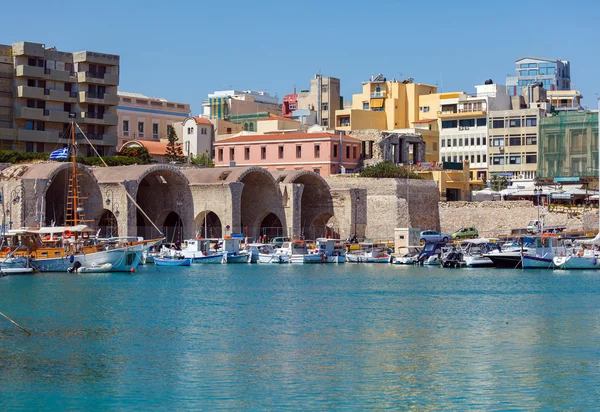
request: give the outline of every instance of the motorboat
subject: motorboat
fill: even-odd
[[[464,263],[466,267],[494,267],[494,262],[489,257],[483,256],[495,250],[497,251],[501,251],[501,247],[499,243],[497,243],[497,239],[483,238],[478,238],[476,239],[466,240],[462,241],[459,245],[462,250]]]
[[[573,248],[570,252],[561,253],[553,258],[553,266],[557,269],[600,269],[600,232],[595,238],[579,241],[579,248]]]
[[[488,253],[483,254],[483,256],[490,259],[496,268],[508,268],[513,269],[518,268],[522,268],[522,255],[528,254],[530,249],[535,249],[535,237],[531,236],[522,236],[517,238],[511,243],[507,245],[501,250],[494,250]]]
[[[557,238],[556,235],[549,234],[545,234],[536,237],[531,248],[528,248],[527,252],[523,252],[522,259],[522,269],[550,269],[555,267],[554,259],[557,257],[566,257],[567,253],[567,249],[562,241]],[[573,260],[570,264],[574,264]]]
[[[448,250],[445,242],[427,242],[417,257],[415,263],[421,265],[438,266],[442,264],[441,259],[443,254]]]
[[[314,252],[312,249],[310,253],[307,244],[304,240],[293,239],[290,241],[284,241],[281,246],[276,252],[282,254],[289,256],[289,262],[294,264],[317,263],[325,263],[325,260],[323,256]]]
[[[290,256],[284,248],[275,247],[271,244],[263,244],[260,249],[258,258],[258,262],[263,263],[290,263]]]
[[[396,255],[390,255],[389,260],[391,264],[407,265],[411,265],[416,263],[417,256],[420,252],[420,248],[408,248],[407,253],[398,256]]]
[[[457,268],[462,267],[467,265],[463,259],[463,253],[461,249],[453,248],[450,251],[442,255],[441,260],[441,266],[445,268]]]
[[[240,244],[243,239],[235,237],[227,236],[223,238],[221,248],[223,256],[222,263],[251,263],[252,253],[246,250],[240,250]]]
[[[178,257],[166,257],[168,258],[155,257],[154,262],[156,266],[191,266],[192,262],[192,258]]]
[[[345,263],[346,259],[346,253],[344,249],[343,241],[341,239],[317,238],[315,242],[315,248],[308,251],[309,254],[316,254],[320,256],[320,263]]]
[[[249,243],[248,245],[247,243],[245,250],[249,253],[251,254],[251,263],[257,263],[259,260],[259,254],[261,253],[261,249],[262,250],[268,251],[267,250],[271,251],[274,249],[272,244],[260,243]]]
[[[390,256],[385,249],[385,245],[381,244],[371,243],[365,243],[360,243],[360,247],[358,251],[354,252],[347,253],[346,256],[347,261],[353,263],[390,263]]]

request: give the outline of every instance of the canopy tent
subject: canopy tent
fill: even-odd
[[[473,201],[486,201],[490,200],[492,201],[501,199],[501,196],[499,192],[487,188],[482,190],[474,192],[473,191],[472,197]]]

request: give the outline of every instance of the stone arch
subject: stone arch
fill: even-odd
[[[119,237],[119,232],[117,216],[120,212],[118,211],[114,212],[108,209],[103,209],[97,217],[96,219],[98,223],[96,227],[100,230],[99,237],[109,238],[112,237]]]
[[[259,223],[260,231],[260,236],[264,236],[268,238],[268,239],[272,239],[273,237],[282,236],[284,235],[284,228],[281,220],[278,215],[272,212],[268,212],[260,220],[260,225]]]
[[[158,216],[155,221],[155,223],[162,231],[164,235],[167,242],[175,242],[184,240],[183,235],[183,221],[178,213],[172,210],[163,210]]]
[[[302,184],[303,188],[300,207],[300,215],[301,235],[306,238],[311,239],[323,236],[325,224],[330,218],[334,216],[333,201],[329,185],[321,176],[311,171],[300,171],[287,175],[281,182],[286,183]],[[320,220],[323,220],[325,215],[327,218],[324,223]]]
[[[179,241],[192,235],[191,230],[193,219],[193,200],[188,180],[184,174],[178,169],[168,165],[157,165],[145,169],[137,177],[137,184],[133,191],[137,203],[170,241],[173,236],[180,237]],[[153,225],[140,212],[136,210],[137,218],[137,235],[146,238],[153,238],[159,235]],[[174,220],[177,224],[171,225],[164,224],[170,213],[175,213],[180,221]],[[169,228],[170,233],[164,233],[165,228]]]
[[[270,213],[274,213],[280,220],[283,230],[283,235],[287,234],[287,227],[282,203],[281,194],[275,181],[270,173],[264,169],[260,168],[249,168],[237,177],[237,181],[244,184],[242,189],[240,206],[241,224],[241,230],[249,236],[253,238],[260,236],[260,226],[264,217]]]
[[[194,221],[194,230],[197,236],[212,238],[219,238],[223,236],[223,229],[222,222],[218,215],[214,212],[210,210],[206,210],[199,213],[196,217]]]

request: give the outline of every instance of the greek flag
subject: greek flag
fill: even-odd
[[[68,156],[68,147],[64,147],[66,148],[56,150],[51,153],[50,156],[50,160],[54,160],[61,161],[67,160]]]

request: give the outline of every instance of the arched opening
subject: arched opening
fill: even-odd
[[[183,229],[182,231],[183,222],[179,215],[175,212],[171,211],[166,217],[163,223],[162,228],[167,242],[181,242],[183,239]]]
[[[262,223],[266,215],[272,213],[284,219],[285,215],[283,208],[281,194],[276,184],[267,172],[260,170],[256,170],[245,175],[241,180],[244,185],[242,192],[240,208],[241,214],[241,231],[247,234],[250,238],[257,239],[261,234]],[[285,221],[280,221],[278,226],[282,229],[278,232],[286,236],[288,232]]]
[[[166,169],[159,169],[148,174],[140,181],[136,196],[136,201],[152,221],[156,224],[168,241],[175,237],[179,240],[184,240],[187,236],[191,236],[190,230],[193,218],[192,210],[193,202],[187,179],[176,170]],[[144,215],[137,211],[137,235],[147,239],[159,237],[158,231]]]
[[[326,236],[325,226],[333,215],[333,202],[329,187],[325,181],[318,175],[311,173],[304,173],[292,181],[304,185],[301,201],[301,214],[302,236],[309,239]],[[339,226],[335,233],[339,235]]]
[[[307,224],[306,230],[311,236],[307,238],[313,239],[321,237],[330,238],[340,238],[340,229],[337,220],[331,213],[325,212],[316,217],[308,226]]]
[[[197,235],[206,238],[222,238],[222,224],[217,214],[211,211],[204,211],[196,216],[194,227],[196,231]]]
[[[254,123],[249,123],[248,127],[249,131],[254,131]]]
[[[100,230],[99,237],[109,238],[112,237],[118,237],[119,235],[117,217],[120,212],[118,210],[114,213],[110,210],[104,209],[98,220],[98,227]]]
[[[66,222],[67,219],[72,219],[72,216],[67,216],[67,199],[69,195],[69,185],[71,177],[71,167],[65,167],[56,173],[46,191],[44,198],[44,221],[40,223],[48,226],[53,224],[57,226],[69,225],[73,222]],[[93,228],[99,222],[94,220],[94,217],[99,216],[103,208],[101,192],[95,179],[84,169],[78,167],[79,199],[78,208],[82,209],[77,214],[77,218],[81,224],[85,224]]]
[[[271,239],[275,237],[282,236],[284,235],[283,230],[283,226],[280,219],[275,213],[270,213],[264,217],[260,225],[260,235],[266,237],[267,239]]]

